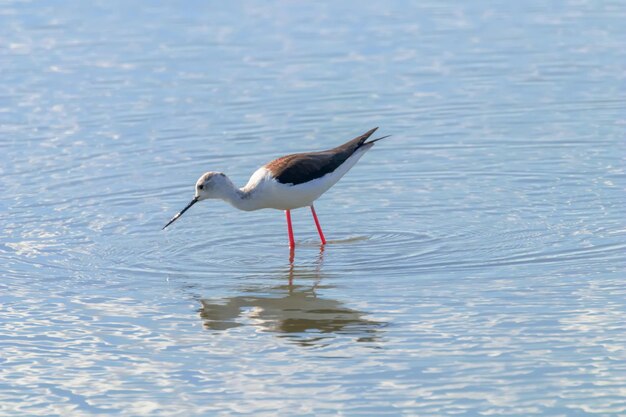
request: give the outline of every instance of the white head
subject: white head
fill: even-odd
[[[205,172],[197,181],[195,187],[195,195],[191,202],[182,210],[173,217],[163,228],[164,229],[176,220],[193,205],[199,201],[207,199],[226,199],[228,195],[232,192],[235,187],[225,174],[218,172]]]
[[[224,174],[220,172],[214,172],[210,171],[202,175],[197,181],[195,187],[195,198],[199,201],[207,199],[224,199],[224,197],[234,186],[228,177]]]

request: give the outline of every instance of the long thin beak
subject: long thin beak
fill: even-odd
[[[181,216],[192,206],[199,201],[198,197],[194,197],[188,205],[181,211],[174,216],[162,229],[162,230],[169,226],[171,224]]]

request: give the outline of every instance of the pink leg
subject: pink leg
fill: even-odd
[[[291,210],[285,210],[286,217],[288,230],[289,240],[289,246],[292,250],[295,247],[295,243],[293,233],[290,211]]]
[[[288,279],[289,291],[291,294],[293,287],[294,268],[294,264],[295,252],[293,247],[290,248],[289,263],[289,268]]]
[[[313,205],[311,205],[310,208],[319,234],[321,241],[322,244],[326,244],[326,241],[323,233],[318,219]]]

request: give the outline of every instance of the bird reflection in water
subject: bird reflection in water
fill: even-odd
[[[201,299],[201,307],[198,312],[204,323],[205,328],[212,330],[223,330],[246,325],[256,326],[265,331],[277,333],[303,346],[311,346],[320,344],[337,335],[352,337],[359,342],[375,342],[379,340],[379,331],[387,323],[366,319],[366,313],[346,307],[340,301],[318,297],[316,292],[324,275],[321,270],[323,262],[324,247],[322,244],[314,268],[300,267],[294,265],[293,250],[291,254],[288,271],[281,273],[282,284],[271,287],[253,287],[244,290],[245,294],[217,300]]]

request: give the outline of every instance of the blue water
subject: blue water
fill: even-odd
[[[206,416],[210,415],[387,416],[409,415],[608,416],[626,414],[626,138],[626,5],[619,1],[415,2],[260,3],[4,2],[0,15],[0,416]],[[293,211],[297,248],[290,262],[283,213],[271,210],[243,213],[218,201],[201,202],[165,231],[160,228],[192,198],[194,181],[206,170],[224,171],[240,186],[257,167],[282,154],[333,147],[376,126],[392,137],[378,143],[349,174],[315,204],[329,244],[321,248],[308,210]]]

